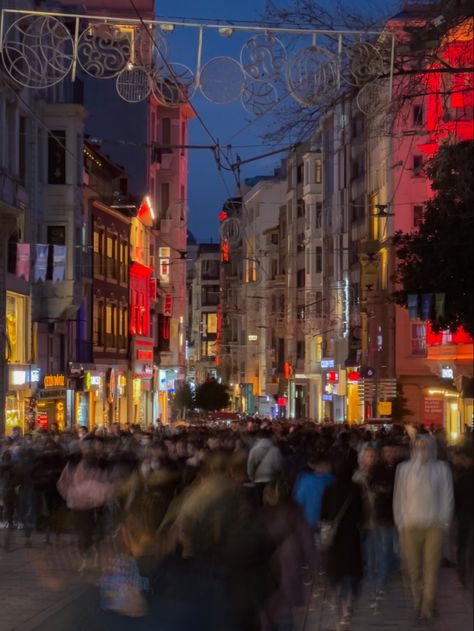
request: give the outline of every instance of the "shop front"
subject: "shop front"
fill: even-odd
[[[90,430],[96,427],[105,426],[108,422],[105,394],[105,376],[104,371],[96,370],[84,371],[83,389],[75,391],[75,400],[74,404],[75,410],[74,418],[77,425],[85,427]]]
[[[129,387],[129,418],[128,422],[146,427],[151,425],[155,419],[153,417],[153,377],[154,373],[153,364],[153,342],[146,342],[135,341],[132,345],[132,363]]]
[[[46,374],[41,381],[42,387],[38,391],[36,407],[36,428],[50,429],[54,423],[60,431],[66,427],[66,396],[67,392],[66,385],[66,376],[63,374]]]
[[[36,390],[38,385],[40,372],[36,366],[15,364],[8,367],[8,389],[5,402],[5,431],[7,435],[11,434],[14,427],[18,427],[22,433],[32,430],[35,426],[36,416]]]

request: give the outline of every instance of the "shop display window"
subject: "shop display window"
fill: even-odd
[[[29,322],[28,297],[22,295],[7,291],[6,300],[6,334],[7,338],[6,353],[6,359],[11,363],[28,363],[29,360],[27,350],[29,348],[28,337],[30,329]]]

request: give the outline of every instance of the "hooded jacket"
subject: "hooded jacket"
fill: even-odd
[[[410,460],[398,465],[396,472],[393,504],[395,524],[399,530],[410,528],[448,527],[453,515],[454,500],[452,476],[449,466],[444,462],[437,460],[437,451],[436,442],[430,435],[422,435],[417,437],[412,450]]]
[[[267,483],[273,481],[281,473],[283,466],[283,462],[280,450],[269,438],[259,438],[248,454],[247,471],[249,479],[255,483]]]

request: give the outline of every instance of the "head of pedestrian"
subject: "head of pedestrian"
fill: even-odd
[[[78,437],[81,441],[82,440],[87,436],[88,432],[88,431],[87,427],[83,426],[79,426],[78,431]]]
[[[316,451],[309,454],[307,460],[309,468],[316,474],[329,473],[331,469],[331,465],[329,455],[325,452],[320,451]]]
[[[373,446],[367,445],[360,452],[358,458],[359,468],[366,472],[370,471],[377,461],[378,457],[377,450]]]
[[[437,448],[436,441],[430,434],[418,434],[415,439],[412,447],[411,458],[419,464],[425,464],[437,458]]]

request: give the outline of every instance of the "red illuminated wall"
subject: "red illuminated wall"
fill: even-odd
[[[136,335],[149,336],[150,310],[150,298],[149,283],[152,270],[148,267],[134,261],[130,267],[129,278],[129,290],[130,294],[129,303],[129,327],[131,335]]]
[[[451,333],[442,332],[436,333],[433,331],[429,322],[426,322],[426,342],[427,346],[437,346],[445,344],[472,344],[473,340],[469,335],[462,327],[458,328],[455,332]]]

